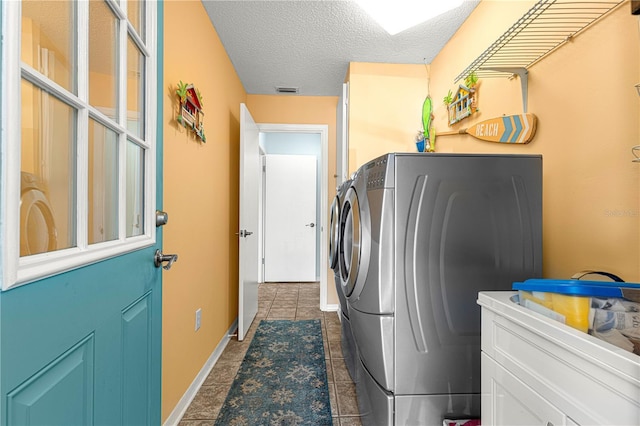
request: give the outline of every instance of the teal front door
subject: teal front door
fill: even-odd
[[[0,425],[157,425],[161,423],[161,367],[162,269],[153,262],[156,251],[162,249],[162,227],[156,227],[155,210],[162,210],[162,38],[163,6],[161,1],[107,0],[32,1],[2,2],[2,94],[0,154],[0,397]]]

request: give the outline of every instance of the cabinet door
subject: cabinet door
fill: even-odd
[[[545,426],[576,425],[571,420],[553,405],[485,354],[483,352],[481,360],[482,366],[482,404],[481,408],[482,416],[482,424],[498,426],[525,426],[538,425]]]

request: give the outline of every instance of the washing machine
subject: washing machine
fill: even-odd
[[[330,230],[329,253],[329,266],[334,272],[335,283],[341,310],[346,315],[348,316],[345,296],[341,286],[339,265],[338,261],[339,253],[340,231],[341,231],[340,217],[346,191],[350,186],[352,180],[347,180],[338,186],[336,190],[336,195],[332,203],[330,213]]]
[[[384,155],[362,166],[346,195],[342,215],[345,226],[339,258],[340,267],[344,262],[347,277],[342,280],[358,355],[356,387],[363,425],[438,425],[447,416],[480,418],[480,310],[476,302],[478,292],[486,290],[510,290],[512,282],[542,275],[542,160],[541,156],[397,153]]]
[[[356,350],[348,314],[347,301],[343,289],[339,266],[339,252],[341,233],[343,228],[340,221],[342,209],[346,192],[351,185],[351,178],[337,187],[337,193],[331,205],[330,226],[329,265],[334,272],[334,276],[336,291],[339,299],[340,309],[339,313],[341,322],[341,345],[343,357],[348,371],[354,381],[356,380]]]
[[[46,187],[40,178],[33,174],[22,171],[21,176],[20,226],[20,256],[27,256],[56,250],[57,246],[57,233],[53,211],[47,195]]]

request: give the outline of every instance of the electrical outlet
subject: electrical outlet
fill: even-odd
[[[201,308],[200,308],[196,310],[195,321],[195,331],[198,331],[201,325]]]

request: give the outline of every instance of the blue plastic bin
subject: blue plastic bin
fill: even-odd
[[[532,308],[552,310],[558,317],[552,316],[568,325],[584,332],[588,332],[589,326],[589,313],[592,297],[603,298],[623,298],[634,301],[640,302],[640,284],[636,283],[614,282],[588,281],[571,279],[567,280],[549,279],[530,279],[523,282],[514,282],[512,288],[519,291],[519,303]],[[531,303],[536,304],[531,307]]]

